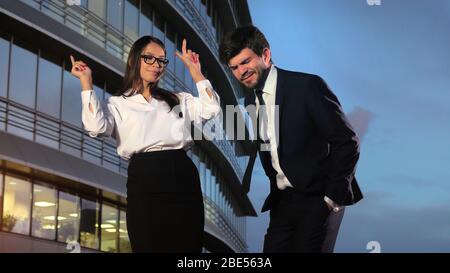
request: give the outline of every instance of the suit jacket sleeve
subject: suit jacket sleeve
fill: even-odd
[[[330,150],[327,160],[327,171],[325,189],[325,195],[339,205],[344,204],[345,199],[351,189],[351,183],[354,178],[356,164],[359,157],[359,139],[343,113],[342,108],[337,98],[320,77],[315,76],[311,79],[310,86],[311,93],[307,103],[308,107],[308,111],[311,115],[314,122],[320,133],[328,142],[330,146]]]

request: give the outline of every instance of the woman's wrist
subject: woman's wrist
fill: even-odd
[[[81,79],[80,77],[81,88],[82,86],[82,91],[85,90],[93,90],[92,79],[89,77],[82,77]]]
[[[195,83],[197,83],[201,81],[206,79],[203,74],[199,71],[194,70],[193,72],[191,69],[190,73]]]

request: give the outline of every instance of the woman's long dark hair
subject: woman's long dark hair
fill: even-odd
[[[163,49],[166,55],[166,50],[164,45],[162,41],[155,37],[151,36],[143,36],[134,42],[129,53],[124,77],[121,89],[115,95],[129,97],[135,92],[142,93],[144,90],[143,82],[140,75],[141,55],[146,46],[151,43],[155,43]],[[159,78],[155,83],[150,83],[151,94],[153,98],[161,101],[165,101],[170,107],[170,111],[176,106],[180,104],[178,96],[173,93],[158,87]],[[134,91],[126,95],[124,94],[131,89]],[[182,115],[180,112],[180,118]]]

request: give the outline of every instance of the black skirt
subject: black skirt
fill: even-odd
[[[184,150],[176,150],[158,151],[135,154],[129,161],[127,187],[127,228],[133,252],[173,252],[186,253],[201,252],[203,243],[204,215],[204,209],[199,176],[197,169]]]

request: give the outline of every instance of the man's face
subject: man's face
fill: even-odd
[[[263,51],[262,56],[258,56],[254,51],[248,48],[244,48],[241,52],[229,60],[228,65],[232,72],[235,77],[243,84],[247,87],[252,89],[257,88],[262,88],[264,72],[272,65],[270,61],[271,57],[270,49],[266,47]]]

